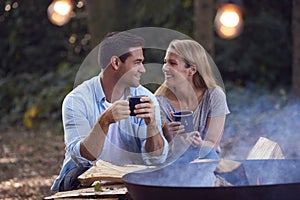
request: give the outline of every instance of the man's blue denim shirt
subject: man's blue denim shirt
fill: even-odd
[[[64,136],[66,148],[65,158],[59,175],[55,180],[51,188],[52,191],[58,191],[60,182],[69,170],[77,166],[83,166],[88,167],[92,166],[92,162],[86,159],[80,155],[80,141],[88,135],[94,125],[97,121],[100,114],[104,111],[105,95],[101,86],[100,75],[84,82],[68,94],[64,100],[62,107],[62,111],[64,131]],[[168,143],[164,137],[164,149],[161,156],[152,156],[146,152],[145,148],[146,136],[146,132],[147,128],[144,119],[139,119],[131,115],[128,119],[119,121],[119,125],[118,125],[121,135],[123,146],[122,148],[130,154],[130,160],[119,161],[123,164],[139,164],[154,165],[161,164],[167,159]],[[156,122],[158,129],[162,135],[160,112],[158,102],[153,94],[141,85],[136,88],[130,88],[128,92],[128,96],[141,95],[145,95],[150,96],[155,105],[156,111]],[[124,100],[127,96],[125,93]]]

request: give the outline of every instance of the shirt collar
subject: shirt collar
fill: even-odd
[[[103,90],[102,83],[101,85],[100,73],[96,78],[95,76],[94,83],[95,93],[97,101],[101,103],[105,102],[106,98],[105,94]],[[137,88],[139,88],[140,87],[134,88],[135,87],[130,87],[129,89],[128,87],[126,91],[125,89],[125,93],[123,97],[125,99],[127,99],[128,96],[132,96],[137,95]]]
[[[93,82],[94,86],[95,92],[94,92],[96,96],[96,100],[99,102],[103,103],[106,99],[105,93],[104,93],[101,82],[100,77],[100,73],[94,80],[94,84]]]

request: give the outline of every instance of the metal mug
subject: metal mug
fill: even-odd
[[[192,117],[193,112],[188,110],[181,110],[183,111],[178,111],[174,112],[173,117],[174,115],[174,121],[178,121],[181,122],[182,126],[183,124],[185,128],[185,132],[190,133],[188,132],[192,132],[194,131],[193,116]]]

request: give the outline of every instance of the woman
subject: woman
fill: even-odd
[[[162,121],[164,134],[170,145],[170,150],[171,160],[177,160],[177,162],[189,162],[197,158],[218,159],[219,145],[222,137],[226,116],[229,112],[225,94],[222,88],[222,81],[219,75],[216,67],[202,46],[194,40],[173,40],[169,45],[165,56],[163,68],[165,79],[164,83],[158,88],[155,94],[160,104]],[[177,122],[173,122],[173,112],[182,110],[188,110],[193,111],[193,115],[194,131],[190,133],[185,133],[184,126]]]

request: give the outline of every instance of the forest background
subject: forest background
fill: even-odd
[[[37,198],[47,195],[53,178],[59,171],[64,152],[63,133],[61,118],[61,104],[66,94],[73,89],[76,75],[83,61],[107,32],[128,30],[141,27],[159,27],[174,30],[195,38],[195,5],[193,0],[140,1],[136,0],[123,1],[119,0],[101,1],[103,6],[97,6],[95,12],[95,5],[101,5],[95,0],[74,0],[74,9],[71,20],[63,26],[57,26],[51,23],[47,16],[47,8],[52,1],[25,0],[0,0],[0,104],[0,187],[0,197]],[[222,76],[225,85],[228,103],[231,113],[227,119],[222,144],[223,150],[222,157],[242,160],[259,137],[265,136],[279,143],[288,158],[297,158],[300,152],[299,137],[300,106],[299,95],[296,91],[297,87],[293,81],[295,62],[295,39],[299,35],[295,35],[292,22],[295,17],[292,11],[296,3],[299,8],[299,1],[264,0],[258,1],[243,0],[244,29],[238,37],[228,40],[220,38],[212,29],[213,37],[211,41],[213,51],[212,56]],[[214,16],[217,11],[219,1],[210,0]],[[157,56],[146,58],[146,63],[152,59],[162,63],[161,54]],[[33,181],[33,185],[26,185],[29,180]],[[154,85],[147,85],[154,92]],[[212,24],[214,19],[210,16],[208,19]]]

